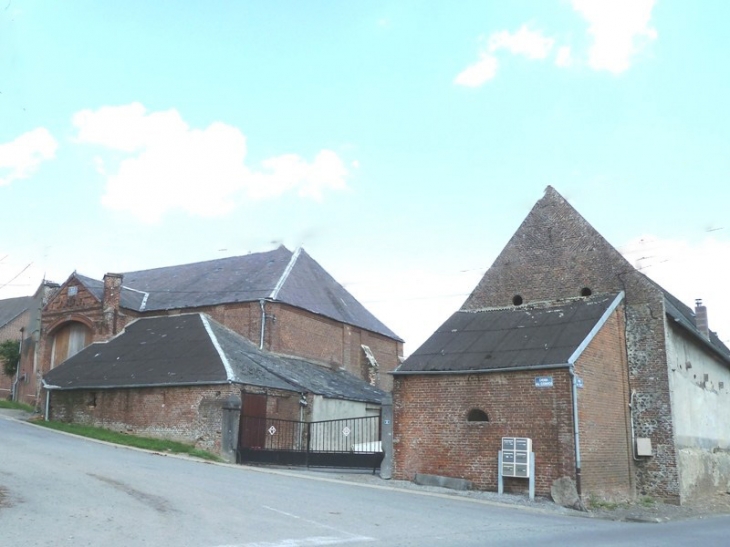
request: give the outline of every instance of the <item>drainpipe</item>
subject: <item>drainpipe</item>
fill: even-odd
[[[19,345],[19,356],[18,361],[16,367],[16,377],[13,384],[12,393],[12,399],[14,402],[18,402],[17,390],[18,388],[22,356],[23,339],[24,333],[24,327],[20,328],[21,335]]]
[[[635,428],[634,427],[634,398],[636,394],[636,389],[631,391],[629,407],[630,412],[631,432],[631,445],[632,459],[636,462],[640,461],[636,454]]]
[[[261,311],[261,321],[260,342],[259,349],[263,350],[264,346],[265,328],[266,315],[265,310],[265,302],[263,298],[259,300]]]
[[[569,368],[569,372],[572,382],[572,396],[575,446],[576,474],[576,488],[578,496],[581,497],[581,467],[580,444],[579,426],[578,417],[578,405],[577,384],[577,380],[575,372],[575,368],[573,364]]]
[[[49,421],[50,403],[50,390],[46,389],[46,402],[45,406],[44,419],[45,421]]]

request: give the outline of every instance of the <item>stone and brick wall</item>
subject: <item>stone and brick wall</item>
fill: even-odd
[[[567,368],[542,371],[480,374],[420,375],[396,376],[394,386],[394,433],[394,479],[412,480],[417,472],[470,480],[478,489],[497,490],[498,456],[502,437],[527,437],[532,439],[536,472],[536,495],[549,497],[552,481],[565,476],[575,479],[575,469],[571,378]],[[505,479],[505,491],[528,492],[528,481],[522,479]],[[482,409],[488,416],[489,422],[468,422],[469,410]],[[535,387],[535,376],[552,375],[554,385],[548,389]]]
[[[97,390],[52,391],[49,418],[53,420],[94,426],[136,435],[177,441],[192,444],[199,448],[216,453],[221,451],[222,405],[228,396],[240,394],[240,387],[231,385]]]
[[[635,391],[633,416],[636,436],[651,438],[655,456],[637,462],[635,466],[637,493],[676,503],[680,501],[678,476],[667,369],[664,298],[660,289],[639,272],[552,188],[548,188],[544,197],[536,204],[464,304],[463,309],[510,306],[517,295],[526,303],[576,297],[588,291],[597,294],[625,292],[624,309],[629,378],[629,393]]]

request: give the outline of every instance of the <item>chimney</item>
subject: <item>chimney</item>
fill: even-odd
[[[705,338],[709,339],[709,325],[708,321],[707,308],[703,304],[701,299],[696,299],[695,316],[695,325],[697,329]]]
[[[117,321],[120,303],[121,289],[123,274],[107,273],[103,277],[104,285],[102,306],[105,331],[114,335],[117,333]]]

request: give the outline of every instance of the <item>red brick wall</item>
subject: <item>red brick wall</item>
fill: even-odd
[[[544,371],[459,375],[396,376],[394,386],[394,478],[412,481],[417,472],[471,480],[478,489],[497,490],[498,458],[502,436],[531,437],[535,454],[536,495],[549,496],[553,480],[566,476],[575,478],[571,380],[567,368]],[[489,415],[489,423],[467,422],[467,413],[474,408],[480,408]],[[528,480],[510,479],[505,482],[506,491],[528,492]],[[553,388],[535,388],[535,376],[553,376]]]
[[[576,364],[576,372],[583,381],[584,388],[577,388],[579,415],[580,444],[582,476],[582,492],[585,497],[622,501],[633,498],[633,473],[628,405],[629,404],[625,345],[623,334],[623,310],[618,308],[584,351]]]

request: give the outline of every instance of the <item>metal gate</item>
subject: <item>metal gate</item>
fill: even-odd
[[[383,459],[381,439],[380,416],[341,419],[316,422],[308,422],[274,419],[243,414],[241,417],[237,463],[258,463],[315,467],[371,468],[375,471]]]

